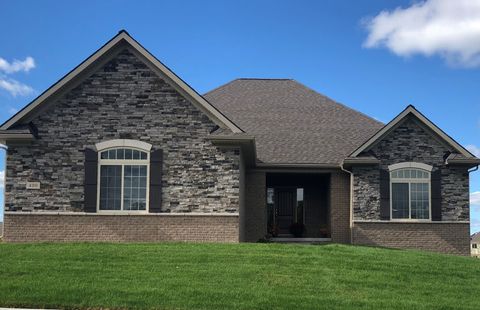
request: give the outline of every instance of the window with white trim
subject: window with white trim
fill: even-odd
[[[430,192],[431,174],[429,170],[421,169],[428,165],[421,164],[409,163],[406,165],[391,165],[396,167],[390,169],[391,201],[391,217],[394,221],[396,219],[407,220],[430,220],[431,216],[431,196]]]
[[[99,152],[99,159],[98,206],[99,211],[146,211],[148,203],[149,159],[149,153],[143,150],[129,147],[120,147],[103,150]]]

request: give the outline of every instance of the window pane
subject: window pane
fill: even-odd
[[[117,149],[117,159],[122,159],[122,161],[125,157],[125,149]]]
[[[429,194],[428,183],[411,183],[411,219],[429,219]]]
[[[147,158],[147,153],[145,152],[140,152],[141,156],[141,157],[142,160],[146,160]]]
[[[103,151],[101,154],[101,159],[108,159],[108,151]]]
[[[136,160],[140,159],[140,155],[138,150],[133,150],[133,159],[137,159]]]
[[[100,170],[100,210],[120,210],[121,206],[121,172],[122,166],[101,166]]]
[[[392,218],[396,219],[400,219],[409,218],[409,203],[408,183],[392,183]]]
[[[124,183],[124,210],[146,210],[146,190],[147,168],[145,165],[126,165],[124,169],[125,169]]]
[[[132,150],[130,149],[126,149],[125,152],[125,159],[132,159]]]
[[[116,159],[116,150],[114,149],[112,150],[110,150],[108,151],[109,155],[108,154],[109,159]]]

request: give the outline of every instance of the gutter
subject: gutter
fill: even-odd
[[[340,169],[350,175],[350,239],[352,245],[353,243],[353,198],[353,177],[354,177],[352,172],[344,168],[344,161],[342,161],[342,162],[340,165]]]
[[[0,144],[0,149],[3,149],[5,152],[4,165],[5,169],[4,176],[4,182],[5,184],[6,176],[6,168],[7,158],[6,153],[8,149],[8,148],[6,145]],[[3,198],[4,196],[2,208],[0,211],[5,213],[5,206],[6,202],[5,199],[6,187],[4,183],[3,190]],[[0,237],[3,237],[4,233],[5,225],[2,225],[2,229],[0,231]]]

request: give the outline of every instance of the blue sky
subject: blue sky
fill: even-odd
[[[480,75],[480,48],[479,44],[480,4],[477,0],[431,0],[420,2],[387,0],[369,1],[305,1],[300,5],[299,1],[113,1],[10,1],[2,0],[0,15],[0,123],[5,120],[78,64],[113,36],[121,29],[125,29],[163,62],[198,91],[202,93],[238,77],[293,78],[336,100],[385,122],[389,121],[409,104],[413,104],[460,143],[476,152],[480,146],[480,93],[477,88]],[[472,231],[480,231],[480,173],[471,173],[472,211]],[[3,171],[4,155],[0,155],[1,171]]]

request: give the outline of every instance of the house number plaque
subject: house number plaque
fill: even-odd
[[[40,189],[40,182],[27,182],[26,187],[26,189]]]

